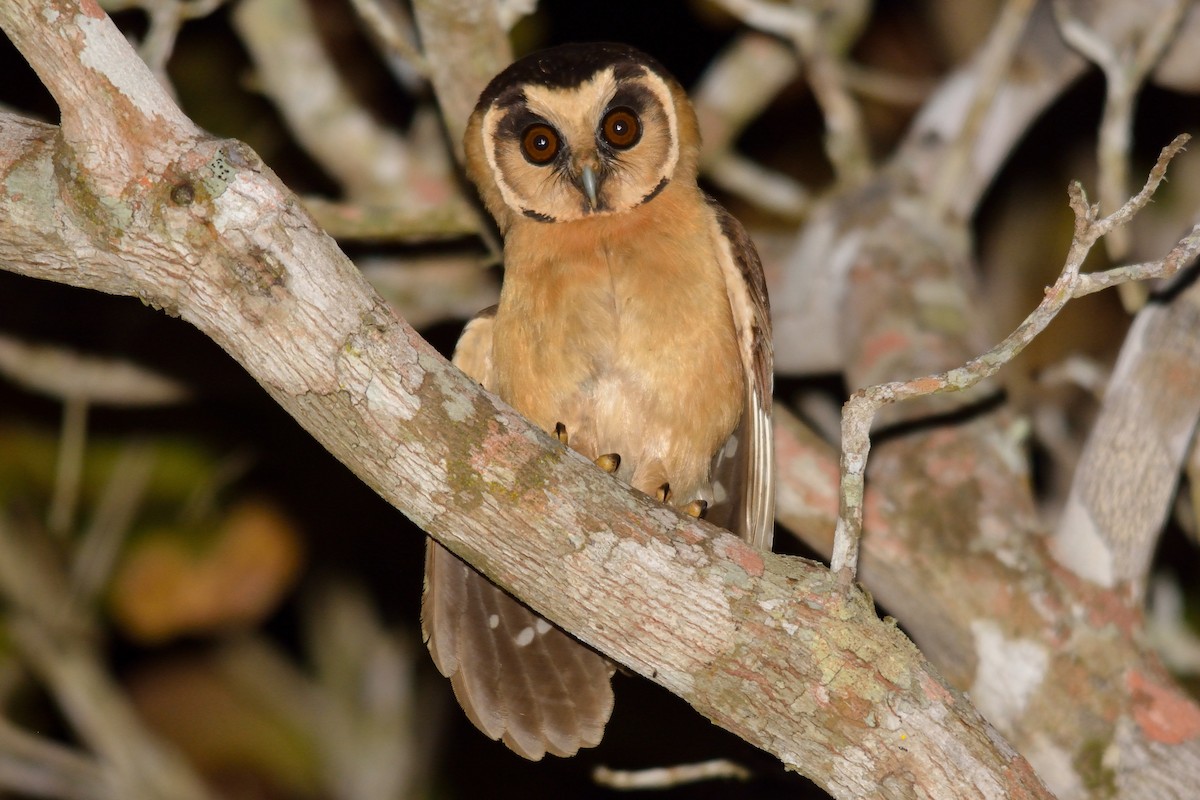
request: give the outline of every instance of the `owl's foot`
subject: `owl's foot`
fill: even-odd
[[[609,474],[614,474],[619,469],[621,462],[621,456],[617,453],[607,453],[594,458],[594,462],[600,469]],[[556,439],[565,446],[569,446],[569,435],[565,424],[561,422],[557,422],[553,433]]]
[[[700,499],[696,499],[679,508],[685,513],[696,518],[703,518],[707,511],[708,507],[707,501]],[[672,491],[669,482],[665,482],[659,486],[655,492],[655,496],[658,501],[664,503],[670,502],[672,495]]]
[[[620,455],[616,453],[609,453],[598,456],[594,461],[597,466],[605,472],[609,474],[613,474],[619,469],[621,461]]]

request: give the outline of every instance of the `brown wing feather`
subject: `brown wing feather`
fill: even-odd
[[[423,634],[438,671],[450,679],[457,699],[472,722],[491,739],[502,739],[511,750],[526,758],[537,761],[546,753],[570,757],[580,748],[598,744],[612,710],[611,663],[585,647],[519,603],[432,539],[428,540],[422,610]],[[454,363],[487,388],[491,388],[492,323],[495,308],[482,312],[466,326],[456,348]]]
[[[773,357],[769,303],[760,259],[752,242],[739,222],[710,197],[708,201],[717,225],[718,252],[738,335],[746,381],[746,400],[742,418],[726,446],[713,459],[713,478],[716,500],[708,518],[762,549],[770,549],[773,538],[775,479],[772,419]]]

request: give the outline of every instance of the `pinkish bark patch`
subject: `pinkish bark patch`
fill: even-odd
[[[762,554],[756,549],[744,542],[731,536],[722,536],[716,540],[714,550],[718,556],[734,562],[749,576],[757,578],[763,575],[765,566]]]
[[[1131,670],[1126,677],[1126,684],[1133,697],[1133,716],[1146,737],[1153,741],[1171,745],[1177,745],[1200,736],[1200,707],[1173,686],[1162,683],[1155,677],[1138,670]]]

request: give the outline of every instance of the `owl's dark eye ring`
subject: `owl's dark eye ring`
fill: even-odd
[[[627,149],[633,146],[640,140],[642,129],[639,118],[633,110],[627,107],[619,107],[611,110],[605,115],[600,127],[600,132],[605,142],[617,149]]]
[[[521,145],[523,154],[530,163],[540,166],[546,165],[553,161],[559,150],[559,136],[553,128],[544,123],[534,123],[526,128],[521,137]]]

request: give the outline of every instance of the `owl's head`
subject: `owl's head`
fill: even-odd
[[[684,90],[655,60],[631,47],[618,44],[568,44],[532,54],[506,68],[486,87],[469,121],[464,142],[468,173],[503,231],[522,216],[540,222],[563,222],[627,212],[653,200],[671,181],[695,181],[699,147],[698,121]]]

